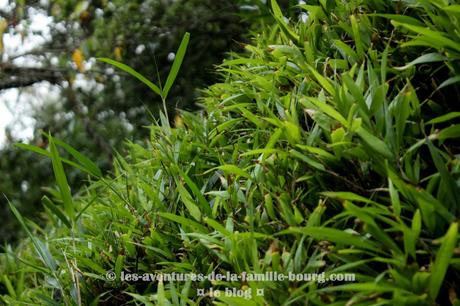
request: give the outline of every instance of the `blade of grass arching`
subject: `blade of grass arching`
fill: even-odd
[[[421,229],[422,223],[421,217],[421,213],[419,209],[417,209],[413,217],[411,228],[407,228],[405,225],[403,231],[404,235],[403,237],[405,252],[406,250],[406,255],[408,255],[412,256],[412,258],[416,259],[416,246],[419,236]]]
[[[371,149],[380,154],[384,157],[390,159],[388,160],[393,160],[393,154],[386,143],[379,138],[375,136],[364,128],[360,127],[356,132]]]
[[[364,237],[360,237],[337,229],[321,227],[291,227],[286,230],[283,230],[275,235],[296,234],[303,234],[318,240],[327,240],[339,244],[354,246],[358,248],[364,249],[379,253],[383,252],[375,243],[367,240],[366,241]]]
[[[459,207],[460,203],[460,199],[456,195],[460,194],[460,189],[457,185],[455,180],[450,173],[438,149],[437,150],[431,141],[427,140],[427,144],[435,165],[437,169],[441,176],[442,183],[441,186],[445,186],[446,190],[446,196],[454,207]]]
[[[291,149],[289,152],[290,155],[301,160],[313,168],[318,170],[321,171],[325,171],[326,169],[324,165],[310,157],[307,156],[295,150]]]
[[[320,200],[317,207],[315,208],[308,218],[307,225],[307,227],[317,227],[321,225],[321,218],[326,209],[326,206],[323,201]]]
[[[368,115],[370,114],[369,109],[369,108],[366,103],[364,97],[362,90],[355,82],[351,77],[349,74],[343,74],[342,76],[342,80],[344,84],[345,84],[355,100],[356,100],[359,106],[359,110],[361,110],[363,114],[362,115],[367,117],[365,121],[369,121]]]
[[[178,296],[176,287],[173,281],[171,280],[170,279],[169,286],[169,290],[172,302],[172,305],[176,305],[175,306],[179,305],[179,298]]]
[[[453,77],[452,77],[446,80],[437,87],[436,90],[437,91],[443,88],[456,83],[459,82],[460,82],[460,76],[458,75]]]
[[[81,209],[79,211],[75,218],[75,222],[77,222],[84,212],[88,209],[90,205],[96,201],[98,198],[99,200],[99,195],[97,192],[88,203]],[[102,192],[103,194],[108,187],[106,184],[105,187],[101,190],[101,194]]]
[[[180,293],[181,301],[180,306],[184,306],[188,305],[193,306],[198,305],[196,304],[187,297],[190,295],[190,290],[192,282],[192,280],[190,277],[185,283]]]
[[[402,23],[409,24],[417,26],[426,26],[421,21],[415,18],[404,15],[398,14],[368,14],[368,16],[376,16],[385,18],[389,19]]]
[[[454,125],[440,131],[437,138],[442,141],[448,139],[453,139],[451,138],[458,139],[460,136],[460,125]]]
[[[205,212],[206,216],[210,216],[212,215],[212,211],[210,205],[204,196],[190,177],[183,171],[179,168],[178,168],[181,178],[183,178],[188,187],[189,187],[198,200],[200,205]]]
[[[17,143],[16,142],[15,146],[21,149],[26,150],[51,158],[51,153],[46,150],[40,148],[29,144]],[[61,158],[61,161],[73,167],[89,174],[91,174],[87,169],[83,167],[76,163],[64,158]]]
[[[426,122],[426,125],[432,124],[436,124],[445,122],[460,117],[460,112],[450,112],[450,113],[437,117]]]
[[[122,271],[125,258],[126,257],[120,254],[119,254],[115,262],[115,274],[117,278],[120,278],[121,276],[121,271]]]
[[[308,64],[308,69],[310,72],[315,78],[321,86],[323,88],[332,96],[334,97],[336,93],[335,94],[335,89],[333,83],[331,85],[331,82],[334,82],[330,79],[326,78],[322,75],[313,67],[309,65]]]
[[[321,195],[323,195],[329,198],[337,199],[346,200],[353,202],[361,202],[371,204],[375,203],[375,202],[366,198],[351,192],[321,192]]]
[[[344,58],[348,60],[353,64],[356,62],[358,57],[355,51],[349,46],[345,43],[340,40],[333,40],[334,46],[334,47],[338,49]]]
[[[420,64],[430,63],[435,62],[446,61],[447,57],[435,52],[436,53],[431,53],[425,54],[419,57],[407,64],[401,67],[394,67],[394,69],[399,70],[405,70],[413,66]]]
[[[250,179],[250,175],[246,172],[238,167],[239,166],[229,164],[225,164],[211,169],[206,171],[205,174],[209,173],[216,170],[221,170],[228,174],[233,174],[244,177],[248,179]]]
[[[388,177],[388,187],[391,201],[392,205],[393,211],[397,216],[400,216],[401,210],[401,204],[398,191],[395,187],[390,177]]]
[[[315,106],[322,112],[323,112],[330,117],[334,119],[340,123],[344,126],[348,126],[348,121],[336,110],[331,106],[323,102],[316,98],[310,97],[306,99],[313,104]],[[309,107],[309,105],[304,101],[300,100],[300,103],[304,105],[305,107]]]
[[[43,205],[46,207],[59,219],[70,229],[72,227],[70,222],[65,215],[47,196],[43,196],[41,202],[42,200]]]
[[[458,223],[452,223],[443,239],[441,246],[436,255],[435,261],[431,269],[431,274],[429,286],[430,290],[429,293],[433,301],[437,297],[440,289],[443,283],[444,279],[446,273],[451,259],[454,253],[455,248],[457,243],[458,229]]]
[[[202,216],[201,212],[199,208],[194,202],[191,197],[190,193],[181,185],[177,185],[177,189],[179,192],[182,203],[183,202],[187,209],[190,214],[195,220],[200,221]]]
[[[5,286],[7,290],[7,292],[11,297],[16,298],[16,292],[13,287],[11,281],[9,279],[7,274],[4,274],[2,277],[3,283]]]
[[[177,215],[170,213],[159,212],[158,215],[161,217],[177,223],[180,224],[185,227],[190,227],[201,232],[206,233],[208,232],[207,228],[202,225],[199,223],[187,218]]]
[[[424,26],[416,26],[398,22],[392,21],[393,26],[401,26],[407,29],[420,35],[418,38],[422,39],[428,44],[432,47],[437,48],[443,48],[445,47],[450,48],[456,51],[460,51],[460,44],[444,36],[442,32],[435,31],[431,30]]]
[[[13,204],[7,199],[10,208],[14,215],[17,219],[24,230],[31,240],[34,246],[36,251],[43,262],[47,267],[49,269],[48,273],[56,271],[57,265],[54,259],[46,246],[36,237],[31,233],[24,220],[22,216]]]
[[[361,35],[359,30],[359,26],[355,16],[351,14],[350,19],[351,25],[352,27],[353,37],[355,41],[355,45],[357,50],[357,53],[360,58],[363,58],[364,54],[364,48],[363,43],[361,39]]]
[[[225,227],[216,221],[210,218],[206,217],[205,219],[204,217],[204,222],[206,223],[214,229],[222,234],[228,238],[230,238],[232,237],[232,233],[228,231]]]
[[[57,148],[51,135],[49,135],[49,141],[53,170],[55,177],[62,199],[64,205],[64,209],[67,215],[71,222],[74,220],[74,209],[73,205],[72,196],[70,190],[64,170]]]
[[[351,202],[346,201],[343,205],[346,210],[347,211],[354,216],[358,218],[365,223],[367,227],[366,231],[370,233],[374,238],[374,239],[378,241],[389,250],[391,250],[393,254],[397,255],[403,255],[399,247],[391,237],[384,231],[378,226],[374,219],[375,214],[370,213],[366,213],[365,208],[361,208],[352,204]],[[399,256],[394,257],[399,258]]]
[[[183,61],[187,48],[190,38],[190,33],[186,32],[177,51],[175,58],[170,71],[169,72],[165,85],[162,92],[162,96],[165,101],[166,99],[168,94],[176,78]]]
[[[393,284],[385,283],[368,282],[366,283],[347,284],[318,289],[316,292],[320,292],[343,291],[357,291],[361,293],[366,292],[390,292],[395,291],[400,289],[392,285]]]
[[[300,39],[298,35],[293,31],[288,26],[285,21],[285,17],[284,17],[280,8],[276,0],[271,0],[271,5],[274,17],[281,29],[286,35],[289,39],[291,39],[294,43],[298,43]]]
[[[101,177],[102,173],[98,166],[88,158],[79,152],[71,146],[60,140],[55,138],[53,138],[55,144],[56,144],[64,149],[76,159],[81,165],[87,169],[89,173],[93,174],[96,177]]]
[[[107,58],[97,58],[97,60],[107,63],[116,67],[126,72],[135,77],[146,85],[153,91],[161,97],[162,97],[162,92],[159,87],[150,81],[132,68],[120,62]]]

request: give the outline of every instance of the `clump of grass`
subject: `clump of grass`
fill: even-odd
[[[224,80],[204,90],[202,102],[205,110],[200,113],[182,112],[175,128],[166,123],[152,125],[150,147],[130,143],[128,156],[117,156],[113,177],[102,177],[94,165],[69,146],[50,139],[50,151],[33,150],[52,157],[58,188],[43,202],[49,210],[50,226],[44,231],[22,221],[29,230],[31,242],[2,254],[1,265],[5,271],[2,281],[7,291],[2,297],[5,304],[26,303],[185,305],[217,304],[240,305],[456,305],[459,279],[458,231],[459,193],[459,145],[458,78],[458,7],[441,1],[320,1],[297,6],[309,15],[306,20],[287,22],[276,2],[272,0],[273,24],[264,26],[244,54],[234,54],[218,68]],[[109,269],[119,276],[122,271],[141,273],[179,272],[210,273],[275,272],[282,273],[356,273],[356,281],[351,283],[202,281],[198,282],[135,282],[109,281],[103,277]],[[62,162],[78,167],[89,174],[93,183],[72,198],[68,196]],[[251,298],[198,296],[197,288],[263,288],[264,295]],[[70,153],[76,161],[64,160],[59,156],[58,147]]]

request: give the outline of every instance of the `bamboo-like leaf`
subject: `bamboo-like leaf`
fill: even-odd
[[[426,43],[439,48],[446,47],[450,48],[460,53],[460,44],[444,36],[442,32],[435,31],[431,30],[424,26],[417,26],[393,21],[392,23],[396,26],[401,26],[405,28],[418,34],[423,35],[421,36],[426,42]]]
[[[123,269],[124,259],[125,261],[125,256],[119,254],[115,262],[115,274],[117,278],[120,278],[122,269]]]
[[[60,219],[69,229],[72,227],[70,222],[63,212],[46,196],[43,196],[42,198],[42,202],[45,207],[46,207]]]
[[[191,198],[190,194],[188,192],[182,185],[178,185],[177,188],[181,196],[181,199],[184,204],[192,217],[196,220],[199,221],[201,220],[201,212],[197,205],[195,204]]]
[[[204,217],[204,221],[210,226],[225,236],[230,238],[232,235],[233,234],[226,229],[226,228],[216,221],[210,218],[206,217],[205,219]]]
[[[22,149],[26,150],[51,158],[51,154],[49,151],[42,149],[39,147],[28,144],[18,143],[16,143],[15,146]],[[92,174],[88,169],[74,162],[67,159],[61,157],[61,161],[73,167],[89,174]]]
[[[400,70],[405,70],[413,66],[420,64],[436,62],[444,61],[448,59],[444,56],[436,52],[433,53],[425,54],[412,61],[404,66],[400,67],[395,67],[395,69]]]
[[[450,113],[437,117],[428,121],[426,124],[436,124],[445,122],[460,117],[460,112],[450,112]]]
[[[98,166],[88,158],[79,152],[71,146],[60,140],[56,138],[53,138],[54,143],[64,149],[76,159],[88,172],[92,174],[96,177],[101,177],[102,173]]]
[[[363,57],[364,53],[364,48],[363,43],[361,39],[361,34],[359,30],[359,26],[357,21],[355,15],[350,15],[350,20],[352,28],[353,35],[354,41],[355,39],[355,44],[357,51],[358,56],[361,58]]]
[[[289,152],[292,156],[297,158],[301,160],[307,164],[315,169],[322,171],[324,171],[327,169],[322,164],[307,156],[295,150],[290,150]]]
[[[452,139],[452,138],[457,139],[460,137],[460,126],[459,124],[448,127],[442,130],[438,133],[437,139],[441,140]]]
[[[332,96],[335,96],[335,91],[334,87],[331,83],[332,81],[328,79],[323,76],[314,68],[308,65],[308,69],[322,87],[323,88]]]
[[[45,265],[46,265],[50,272],[56,271],[57,265],[55,260],[49,251],[45,244],[44,244],[36,237],[31,233],[24,220],[22,216],[13,204],[9,200],[8,203],[11,210],[31,240],[34,246],[37,253]]]
[[[380,139],[369,132],[365,129],[361,127],[357,131],[357,133],[363,140],[368,146],[376,152],[380,154],[384,157],[389,159],[393,159],[393,155],[387,144]]]
[[[323,102],[316,98],[308,97],[308,101],[315,105],[318,109],[337,121],[343,125],[346,126],[348,125],[348,121],[336,110],[331,106]],[[304,101],[300,100],[301,103],[305,105]]]
[[[358,57],[356,53],[352,48],[342,41],[340,40],[333,40],[335,47],[343,54],[341,55],[347,59],[351,59],[353,60],[352,64],[354,64],[357,60]]]
[[[352,201],[357,202],[370,203],[368,204],[374,203],[374,202],[364,197],[351,192],[322,192],[321,194],[324,196],[331,198],[336,198],[344,200]]]
[[[192,227],[197,230],[204,233],[208,232],[207,228],[202,225],[199,223],[194,221],[189,218],[187,218],[170,213],[165,213],[161,212],[157,214],[161,217],[180,224],[187,227]]]
[[[72,197],[63,166],[57,149],[53,139],[51,135],[49,135],[49,141],[53,170],[55,176],[56,182],[60,191],[62,201],[64,205],[64,209],[67,215],[71,222],[73,221],[74,217],[74,210]]]
[[[206,172],[214,171],[213,170],[219,169],[227,173],[235,174],[246,178],[250,179],[250,175],[246,172],[238,167],[239,166],[228,164],[224,165],[222,165],[212,169]]]
[[[424,24],[418,19],[406,15],[398,14],[369,14],[369,16],[377,16],[382,17],[393,20],[397,22],[413,25],[418,26],[424,26]]]
[[[171,88],[178,74],[180,68],[182,64],[187,48],[190,38],[190,33],[186,32],[176,53],[174,61],[170,70],[166,81],[163,89],[162,94],[163,99],[166,99]]]
[[[303,234],[321,241],[323,239],[330,241],[340,244],[348,245],[376,252],[381,252],[378,246],[373,242],[367,240],[363,237],[360,237],[337,229],[321,227],[305,227],[301,228],[297,227],[291,227],[288,229],[280,232],[278,235],[291,234]]]
[[[388,177],[388,182],[390,197],[394,213],[398,216],[400,215],[401,211],[401,204],[398,192],[395,187],[390,177]]]
[[[432,157],[435,165],[440,174],[442,181],[442,186],[445,187],[446,197],[450,201],[450,205],[454,205],[456,208],[460,204],[460,200],[457,195],[460,194],[460,189],[457,184],[455,180],[450,173],[438,149],[433,145],[431,141],[427,140],[428,147]]]
[[[97,60],[107,63],[116,67],[128,73],[136,78],[146,85],[153,91],[157,94],[162,97],[162,92],[159,87],[150,81],[142,75],[129,66],[117,61],[107,58],[97,58]]]
[[[443,238],[443,241],[440,248],[437,252],[435,261],[431,269],[431,275],[429,285],[429,293],[432,298],[436,299],[443,282],[448,267],[451,259],[453,255],[457,242],[458,232],[458,223],[455,222],[451,224],[446,234]]]
[[[205,211],[207,216],[210,216],[212,213],[209,202],[208,202],[204,196],[198,188],[193,180],[184,172],[179,168],[178,169],[181,176],[184,180],[187,185],[193,193],[197,198],[200,204],[200,207]]]
[[[282,30],[286,35],[290,39],[296,43],[299,42],[299,36],[293,31],[292,31],[286,23],[280,7],[279,6],[276,0],[271,0],[271,5],[274,17],[278,24]]]
[[[443,88],[459,82],[460,82],[460,76],[458,75],[453,77],[452,77],[446,80],[442,83],[440,84],[436,90],[439,90]]]

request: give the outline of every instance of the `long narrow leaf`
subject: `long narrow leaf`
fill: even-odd
[[[169,92],[178,74],[180,68],[182,64],[187,48],[190,38],[190,33],[186,32],[177,51],[173,64],[169,73],[162,93],[163,99],[166,99]]]
[[[70,220],[73,220],[74,210],[72,198],[70,190],[64,170],[61,159],[53,139],[50,134],[49,138],[50,144],[50,149],[52,161],[53,170],[55,177],[57,185],[58,185],[64,206],[65,211]]]
[[[150,81],[132,68],[120,62],[107,58],[97,58],[97,60],[107,63],[116,67],[126,72],[135,77],[146,85],[156,93],[160,96],[162,96],[162,92],[159,87]]]

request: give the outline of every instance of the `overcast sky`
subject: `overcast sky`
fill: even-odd
[[[6,135],[5,132],[5,127],[9,125],[13,127],[12,134],[22,140],[25,140],[31,137],[33,132],[33,121],[28,114],[33,106],[38,104],[43,101],[43,97],[47,95],[51,88],[48,84],[41,83],[35,85],[19,94],[19,90],[15,89],[0,91],[0,146],[4,143]],[[2,61],[7,60],[9,56],[26,52],[38,46],[46,41],[49,37],[48,25],[51,21],[51,18],[35,11],[31,11],[32,21],[28,28],[28,36],[22,37],[18,32],[24,29],[24,24],[20,24],[14,29],[9,28],[8,32],[4,33],[3,38],[4,49]],[[36,64],[30,59],[22,59],[15,60],[15,64],[22,65],[33,66]],[[8,0],[0,0],[0,9],[7,11],[11,9],[8,4]],[[43,32],[40,35],[30,34],[32,32]]]

